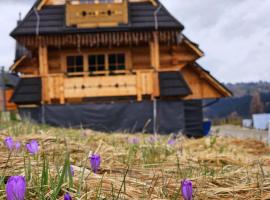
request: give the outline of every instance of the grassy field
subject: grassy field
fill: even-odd
[[[253,140],[243,140],[213,136],[197,140],[189,139],[180,136],[176,138],[175,144],[167,144],[172,136],[159,136],[156,140],[149,135],[144,134],[134,135],[121,133],[107,134],[94,132],[90,130],[80,130],[53,128],[45,126],[39,126],[26,122],[0,123],[0,140],[2,141],[9,136],[22,143],[21,149],[17,152],[9,152],[3,142],[0,143],[0,199],[5,199],[5,184],[9,176],[22,175],[26,177],[27,183],[27,195],[26,200],[37,199],[63,199],[64,193],[69,192],[74,199],[135,199],[175,199],[182,199],[181,192],[181,181],[185,179],[192,180],[194,187],[194,199],[270,199],[270,149],[263,143]],[[101,167],[97,174],[92,173],[88,156],[97,152],[101,157]],[[32,139],[38,140],[39,146],[39,153],[34,156],[28,154],[24,145]],[[68,171],[71,164],[75,172],[74,178]],[[140,142],[134,142],[134,138]]]

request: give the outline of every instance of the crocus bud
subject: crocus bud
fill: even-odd
[[[176,141],[174,139],[170,139],[168,142],[168,145],[172,146],[175,145]]]
[[[96,154],[93,154],[90,158],[89,156],[91,167],[94,173],[97,173],[100,167],[101,159],[100,155]]]
[[[27,149],[28,150],[30,154],[34,155],[38,153],[39,146],[38,145],[37,141],[33,140],[31,142],[26,145]]]
[[[158,143],[158,141],[157,137],[152,136],[148,138],[147,141],[147,142],[151,144],[155,144],[157,141]]]
[[[72,177],[74,177],[74,175],[75,173],[73,168],[71,164],[70,166],[70,172]]]
[[[64,196],[64,200],[72,200],[72,199],[69,193],[66,193]]]
[[[14,142],[12,138],[11,137],[7,137],[4,142],[6,146],[9,151],[12,151],[14,147]]]
[[[140,143],[140,142],[139,138],[130,138],[129,141],[130,144],[136,145]]]
[[[182,181],[181,187],[182,195],[184,199],[185,200],[192,200],[193,190],[192,182],[189,180],[186,180]]]
[[[15,145],[15,150],[18,151],[19,151],[19,150],[21,146],[22,145],[18,142],[16,142]]]
[[[13,176],[9,178],[6,187],[6,194],[7,200],[24,200],[25,198],[26,188],[26,184],[25,177],[21,176]]]

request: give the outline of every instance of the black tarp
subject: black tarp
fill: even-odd
[[[185,129],[184,133],[189,136],[196,137],[202,137],[203,129],[203,117],[202,100],[187,100],[189,101],[184,101],[185,115]]]
[[[45,105],[41,107],[33,108],[19,108],[20,113],[23,118],[29,118],[39,123],[45,123],[52,126],[78,128],[87,128],[98,131],[107,132],[119,132],[138,133],[140,132],[153,133],[153,116],[154,107],[152,101],[145,101],[141,102],[128,102],[106,103],[92,103],[73,105]],[[201,131],[199,132],[202,125],[202,107],[197,103],[186,103],[183,101],[173,101],[157,100],[157,129],[159,134],[167,134],[185,132],[190,136],[198,137],[203,136]],[[187,128],[186,123],[188,124],[188,132],[184,131]]]

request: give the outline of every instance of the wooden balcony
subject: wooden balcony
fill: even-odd
[[[75,0],[71,0],[66,5],[66,20],[67,26],[75,26],[83,28],[104,27],[112,27],[117,26],[122,23],[127,24],[128,22],[128,8],[127,1],[123,0],[122,2],[114,3],[90,3],[92,4],[81,3]]]
[[[68,76],[63,74],[51,74],[47,76],[42,77],[43,92],[43,101],[50,103],[54,100],[59,100],[59,102],[63,104],[68,99],[72,99],[98,97],[115,97],[136,96],[138,101],[142,100],[143,95],[153,95],[154,78],[154,72],[151,70],[141,70],[126,74],[121,74],[110,76],[89,76],[84,73],[70,74]]]

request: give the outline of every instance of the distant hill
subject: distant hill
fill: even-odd
[[[270,82],[260,82],[256,83],[246,83],[228,84],[225,85],[234,93],[234,97],[225,99],[222,99],[217,103],[209,107],[205,108],[205,117],[212,119],[218,119],[227,118],[231,116],[237,116],[243,118],[250,118],[252,114],[251,113],[251,103],[253,96],[257,93],[259,94],[264,113],[270,113]],[[205,104],[209,103],[208,100]]]

